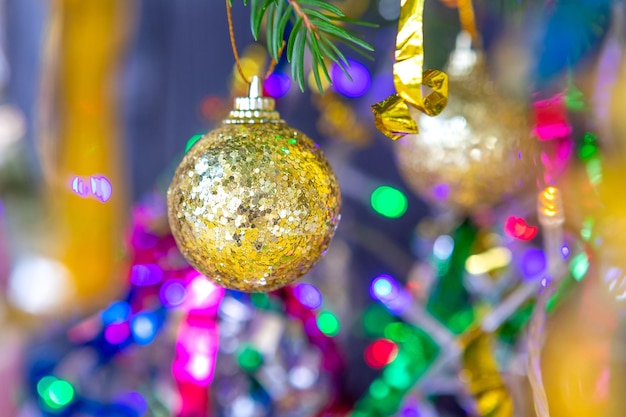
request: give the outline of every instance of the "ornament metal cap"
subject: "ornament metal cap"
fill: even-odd
[[[249,88],[249,92],[247,97],[239,97],[235,98],[234,107],[231,111],[227,119],[224,120],[223,124],[265,123],[283,123],[278,112],[275,109],[275,100],[270,97],[264,97],[262,94],[262,83],[258,76],[254,76],[251,81]]]

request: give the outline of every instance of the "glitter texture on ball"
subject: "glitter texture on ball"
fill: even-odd
[[[237,99],[235,108],[222,126],[208,133],[189,150],[177,169],[168,192],[168,209],[170,226],[179,248],[184,256],[197,270],[220,285],[230,289],[249,292],[265,292],[285,286],[302,276],[318,261],[329,245],[340,218],[341,195],[335,175],[319,147],[305,135],[284,123],[273,109],[273,100],[258,96],[253,84],[249,98]]]

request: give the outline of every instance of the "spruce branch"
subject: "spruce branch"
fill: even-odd
[[[250,7],[250,26],[253,37],[258,40],[264,20],[265,21],[267,49],[273,61],[279,61],[282,55],[284,39],[286,39],[286,57],[291,66],[292,77],[303,91],[305,87],[305,57],[307,50],[312,58],[312,73],[318,89],[323,93],[322,76],[331,84],[331,78],[328,71],[327,63],[336,63],[349,78],[348,68],[350,64],[337,45],[342,44],[370,58],[367,52],[372,52],[373,48],[369,43],[361,39],[357,33],[344,27],[347,24],[362,26],[377,27],[373,24],[348,18],[336,5],[324,0],[243,0],[243,4]],[[291,30],[286,34],[290,22]]]

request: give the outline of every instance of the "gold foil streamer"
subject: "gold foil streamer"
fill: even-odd
[[[480,417],[513,417],[513,401],[505,385],[492,352],[492,336],[485,333],[481,330],[474,330],[465,335],[462,339],[463,350],[461,378],[466,385],[468,390],[476,402],[476,411]]]
[[[417,133],[417,126],[411,120],[408,104],[430,116],[434,116],[442,112],[447,103],[448,85],[447,75],[443,71],[429,70],[423,73],[424,50],[423,45],[423,14],[424,0],[402,0],[398,32],[396,42],[396,61],[393,68],[394,76],[394,84],[398,97],[392,96],[383,101],[372,106],[372,111],[375,117],[375,125],[382,133],[394,140],[398,139],[406,134]],[[432,91],[425,98],[422,93],[422,86],[429,87]],[[405,104],[400,103],[400,98],[404,100]]]
[[[372,110],[377,117],[375,117],[375,125],[378,130],[393,140],[397,140],[408,134],[414,134],[418,133],[417,124],[411,115],[407,104],[399,95],[395,94],[382,101],[373,105]]]

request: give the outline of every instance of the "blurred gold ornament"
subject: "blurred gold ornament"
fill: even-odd
[[[430,117],[411,109],[418,123],[420,135],[407,135],[396,143],[395,148],[400,171],[405,180],[419,196],[436,205],[448,206],[464,211],[471,211],[482,206],[495,205],[507,196],[518,192],[535,180],[534,169],[540,146],[531,136],[527,105],[499,96],[494,84],[488,76],[486,66],[480,54],[471,50],[469,34],[464,40],[461,36],[448,65],[450,77],[450,95],[447,107],[438,117]]]
[[[182,253],[193,266],[210,279],[227,288],[251,292],[270,291],[288,284],[305,274],[319,259],[328,247],[340,219],[341,195],[335,175],[318,146],[308,137],[284,123],[274,109],[274,100],[260,96],[260,81],[255,77],[250,88],[250,97],[236,99],[235,108],[220,127],[208,133],[191,148],[177,169],[168,192],[169,221],[173,234]]]

